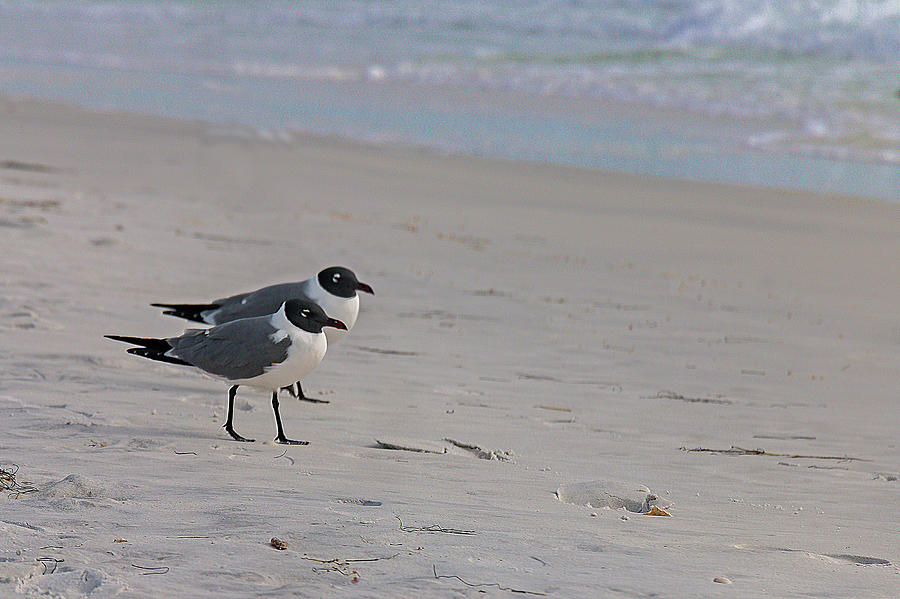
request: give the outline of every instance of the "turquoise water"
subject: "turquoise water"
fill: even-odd
[[[408,144],[444,151],[700,179],[779,186],[900,201],[900,3],[893,1],[642,0],[637,1],[451,2],[169,2],[0,2],[0,93],[54,99],[98,109],[135,111],[256,128],[265,137],[287,138],[299,131],[372,142]]]

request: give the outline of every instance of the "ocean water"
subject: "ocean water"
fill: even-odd
[[[0,0],[0,93],[59,100],[98,109],[142,112],[210,121],[226,132],[229,124],[252,128],[262,136],[285,140],[298,131],[380,143],[400,143],[459,153],[616,169],[634,172],[806,189],[900,201],[900,0],[607,0],[603,1],[405,0],[208,2],[155,0],[21,2]]]

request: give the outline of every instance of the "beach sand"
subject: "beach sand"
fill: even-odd
[[[900,444],[900,206],[826,196],[448,156],[314,138],[267,141],[216,126],[136,116],[88,113],[61,106],[7,99],[0,102],[0,424],[0,467],[9,472],[0,504],[0,594],[4,597],[493,597],[516,596],[585,597],[890,597],[900,592]],[[300,280],[331,264],[349,265],[378,295],[364,297],[356,328],[303,383],[307,393],[330,404],[281,401],[287,435],[311,441],[308,447],[273,446],[274,422],[266,394],[240,389],[234,426],[257,443],[235,443],[223,432],[227,386],[186,369],[132,357],[102,334],[177,336],[186,323],[160,314],[149,302],[199,302],[281,281]],[[605,507],[606,490],[645,499],[650,488],[671,518]],[[693,452],[684,449],[727,450],[733,446],[776,455]],[[288,543],[282,552],[269,545],[272,536]]]

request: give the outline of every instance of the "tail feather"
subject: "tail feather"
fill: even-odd
[[[174,304],[152,303],[151,306],[156,307],[165,308],[164,314],[174,316],[188,320],[205,324],[210,324],[201,317],[203,312],[214,310],[222,306],[218,304]]]
[[[190,363],[175,357],[167,356],[166,352],[173,349],[166,339],[147,338],[113,335],[105,335],[105,337],[111,339],[140,346],[127,349],[128,353],[154,360],[174,364],[191,366]]]

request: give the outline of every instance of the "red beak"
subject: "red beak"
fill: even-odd
[[[323,326],[328,326],[343,330],[348,330],[346,325],[342,321],[332,318],[328,318]]]
[[[356,289],[360,291],[361,291],[374,295],[374,291],[373,291],[372,287],[367,284],[358,281]]]

